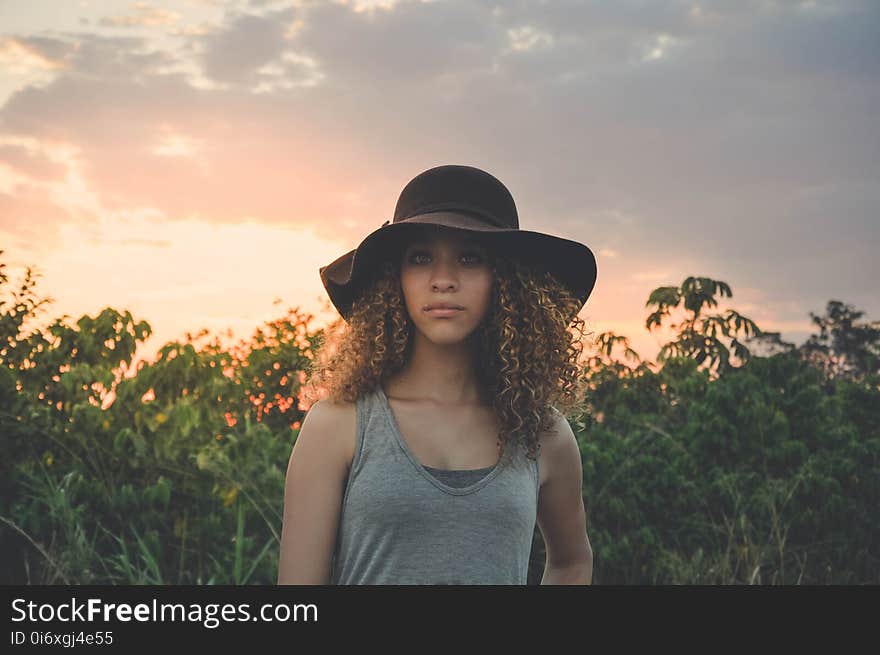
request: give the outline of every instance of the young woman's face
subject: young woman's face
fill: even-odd
[[[401,284],[407,310],[417,329],[433,342],[447,344],[461,342],[478,327],[489,308],[492,288],[492,273],[485,248],[468,235],[451,232],[433,232],[415,238],[405,247],[401,264]],[[445,303],[461,308],[453,311],[429,311],[429,307],[438,303]]]

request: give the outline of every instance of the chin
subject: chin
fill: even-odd
[[[465,342],[472,334],[475,328],[465,328],[461,326],[430,326],[423,329],[421,326],[417,326],[427,341],[440,345],[452,345]]]
[[[427,340],[437,345],[448,346],[463,344],[467,341],[467,335],[463,335],[459,337],[438,338],[426,335]]]

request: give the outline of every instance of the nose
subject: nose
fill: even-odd
[[[432,289],[437,290],[442,290],[450,288],[455,288],[458,284],[458,271],[454,261],[450,262],[450,259],[444,256],[439,256],[436,260],[431,272],[431,281]]]

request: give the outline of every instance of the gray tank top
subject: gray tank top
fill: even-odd
[[[525,585],[536,517],[539,486],[538,462],[529,460],[520,445],[510,442],[496,466],[473,470],[449,471],[422,466],[408,448],[381,385],[357,400],[356,449],[345,490],[331,570],[331,585]]]

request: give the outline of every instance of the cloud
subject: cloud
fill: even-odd
[[[82,176],[82,162],[78,159],[76,149],[62,143],[25,137],[0,138],[0,228],[7,237],[12,236],[43,247],[51,246],[55,242],[59,225],[74,221],[90,221],[97,206],[94,194],[87,189]]]
[[[42,71],[54,71],[64,67],[64,63],[73,49],[73,45],[59,39],[35,36],[31,37],[22,37],[8,36],[0,39],[0,65],[7,74],[16,75],[27,75]]]
[[[490,10],[483,6],[465,2],[445,2],[429,3],[399,2],[391,11],[355,12],[343,5],[328,3],[311,5],[293,44],[318,60],[331,80],[361,90],[365,87],[381,88],[385,84],[396,87],[414,84],[417,90],[439,77],[488,69],[492,63],[491,55],[507,43],[506,29],[493,20]],[[411,98],[389,98],[400,103]]]
[[[40,141],[61,139],[79,148],[83,185],[98,197],[102,212],[154,206],[171,220],[198,216],[231,223],[251,218],[267,224],[311,226],[322,236],[355,241],[390,217],[399,190],[415,173],[440,163],[468,163],[486,168],[508,184],[518,204],[522,226],[602,245],[604,274],[630,274],[632,258],[658,253],[642,270],[671,270],[733,257],[742,277],[768,275],[785,259],[799,274],[770,282],[791,294],[802,286],[826,289],[816,253],[840,264],[854,295],[873,293],[866,274],[877,271],[867,244],[875,244],[879,139],[877,130],[880,5],[874,2],[626,2],[476,3],[462,2],[404,2],[359,12],[354,4],[303,2],[292,5],[261,2],[228,11],[220,21],[168,28],[174,46],[148,35],[123,37],[85,32],[9,36],[8,52],[23,52],[54,75],[51,84],[19,90],[0,110],[0,130]],[[12,154],[13,168],[39,181],[39,165]]]
[[[199,37],[194,40],[201,53],[201,61],[205,75],[214,80],[221,82],[243,83],[256,80],[259,68],[280,60],[288,43],[285,36],[287,25],[296,14],[291,8],[262,15],[236,15],[219,29]]]
[[[133,11],[126,14],[118,14],[100,19],[99,24],[108,27],[159,27],[174,24],[180,20],[180,14],[175,12],[153,6],[146,2],[134,2]]]
[[[43,247],[57,245],[55,237],[58,226],[72,219],[70,213],[63,207],[47,198],[38,187],[19,185],[13,194],[0,192],[0,232],[5,240],[13,237],[17,239],[22,246],[42,242]]]
[[[28,148],[22,145],[12,143],[6,144],[0,143],[0,175],[0,189],[13,192],[15,184],[14,179],[32,179],[46,182],[62,180],[66,172],[66,168],[57,162],[53,161],[41,151]]]

